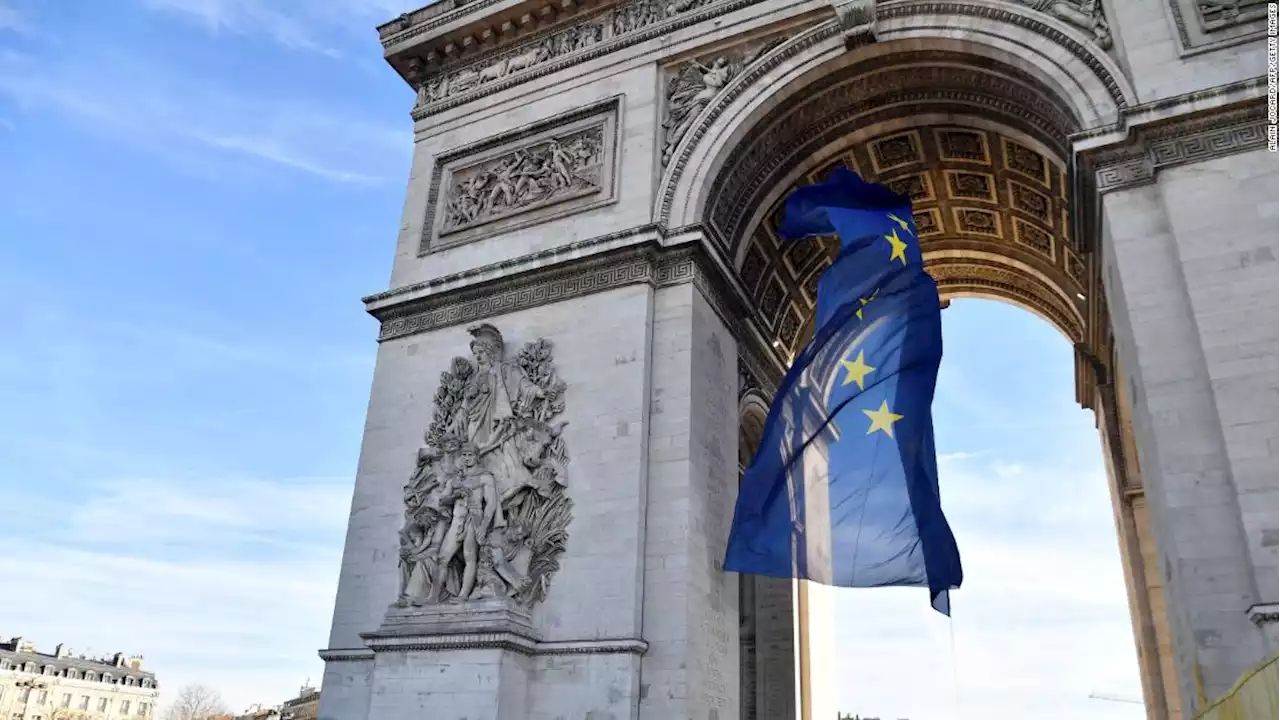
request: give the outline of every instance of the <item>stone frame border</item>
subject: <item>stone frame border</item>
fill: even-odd
[[[1185,58],[1203,54],[1266,38],[1266,16],[1211,29],[1204,28],[1194,6],[1189,7],[1184,4],[1184,0],[1167,0],[1167,17],[1172,18],[1179,40],[1179,58]],[[1261,27],[1225,37],[1213,38],[1215,34],[1231,31],[1259,23]],[[1189,27],[1186,16],[1188,12],[1192,14],[1192,20],[1196,25],[1195,33]]]
[[[417,254],[422,257],[483,239],[611,204],[617,201],[619,181],[619,142],[623,116],[623,95],[615,95],[603,101],[584,106],[495,136],[453,149],[435,158]],[[445,174],[470,162],[481,162],[501,154],[534,144],[561,132],[569,132],[597,125],[603,127],[601,186],[600,191],[521,211],[455,232],[451,236],[440,237],[445,189]]]

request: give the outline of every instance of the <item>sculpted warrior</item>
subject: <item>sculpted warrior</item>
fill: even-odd
[[[544,340],[528,343],[512,361],[505,359],[503,337],[493,325],[483,324],[470,328],[472,359],[455,358],[436,392],[436,411],[410,480],[404,489],[405,518],[400,537],[400,588],[396,605],[402,608],[503,597],[525,605],[540,601],[563,550],[571,505],[565,493],[567,461],[562,432],[567,423],[555,420],[563,410],[564,385],[558,380],[551,359],[551,344]]]
[[[515,415],[528,416],[535,401],[546,396],[543,389],[528,378],[517,364],[504,361],[502,336],[496,328],[486,323],[469,329],[474,338],[471,344],[476,372],[467,380],[462,404],[453,420],[453,433],[474,443],[485,467],[493,474],[501,498],[505,500],[522,488],[532,484],[532,479],[511,440],[516,428]]]

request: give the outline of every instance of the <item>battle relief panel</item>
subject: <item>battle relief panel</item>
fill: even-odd
[[[612,203],[616,200],[616,154],[619,100],[615,98],[603,104],[588,107],[437,157],[420,246],[421,255]]]

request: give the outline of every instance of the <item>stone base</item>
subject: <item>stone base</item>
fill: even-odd
[[[510,635],[535,644],[540,638],[532,623],[528,610],[507,599],[496,598],[464,603],[415,606],[391,605],[382,624],[376,632],[362,635],[371,646],[380,640],[388,640],[393,638],[474,635]]]

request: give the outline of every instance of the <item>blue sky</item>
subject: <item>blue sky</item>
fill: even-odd
[[[45,649],[63,640],[78,652],[141,652],[167,689],[197,680],[219,687],[233,708],[281,701],[309,677],[318,682],[350,493],[373,362],[375,327],[358,298],[386,287],[410,153],[409,91],[382,62],[372,26],[418,4],[399,0],[0,0],[0,452],[1,634],[31,636]],[[936,409],[946,503],[968,570],[951,627],[929,612],[921,591],[840,592],[841,706],[845,711],[913,718],[1141,718],[1141,707],[1087,699],[1094,692],[1136,698],[1140,693],[1109,502],[1092,416],[1073,405],[1069,344],[1043,321],[990,301],[958,301],[944,315],[947,349]]]

